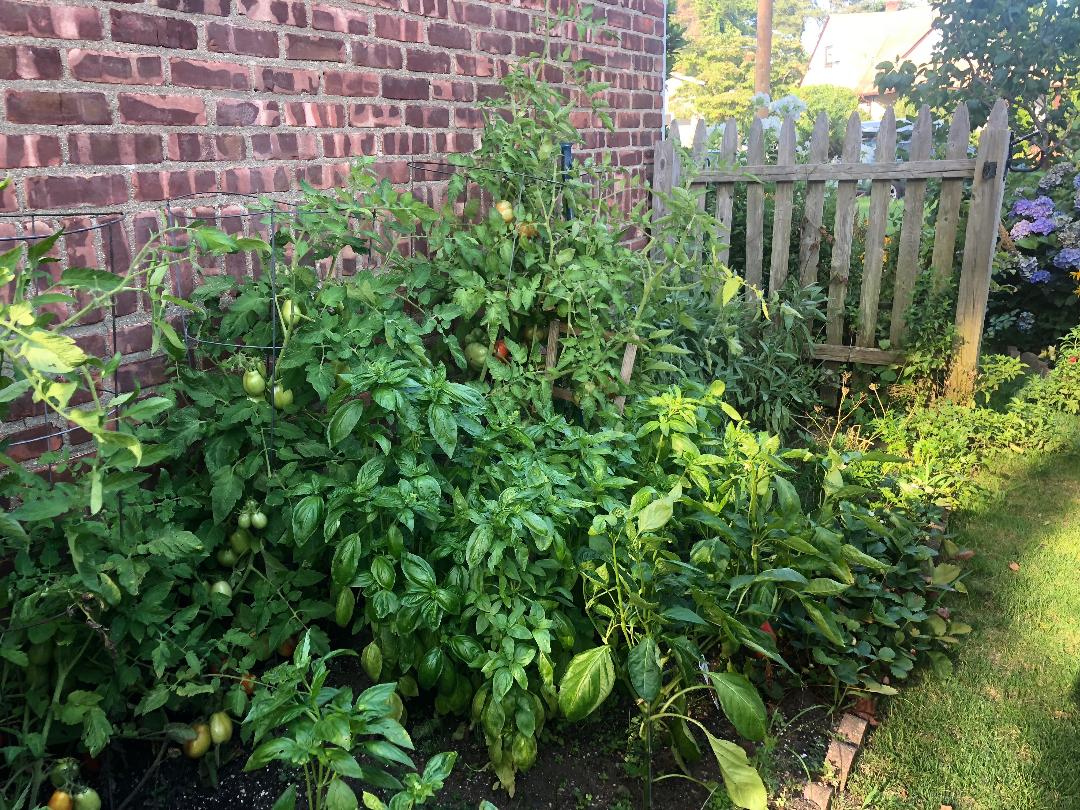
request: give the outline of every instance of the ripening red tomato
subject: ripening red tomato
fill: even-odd
[[[249,697],[253,696],[254,688],[254,677],[252,673],[248,672],[241,678],[240,685]]]
[[[503,340],[499,339],[496,343],[494,349],[494,355],[504,362],[508,362],[510,353],[508,348]]]

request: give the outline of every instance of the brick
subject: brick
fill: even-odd
[[[506,90],[501,84],[478,84],[476,87],[477,98],[481,100],[486,99],[500,99],[506,97]]]
[[[283,94],[316,94],[319,89],[319,72],[312,70],[280,69],[271,67],[255,68],[255,89]]]
[[[355,127],[394,127],[401,126],[403,118],[401,108],[396,106],[381,104],[356,104],[351,107],[350,120],[351,125]]]
[[[162,85],[164,78],[161,59],[156,56],[133,55],[124,53],[93,51],[81,49],[71,49],[68,53],[69,66],[73,77],[82,81],[110,83]]]
[[[398,46],[382,42],[356,42],[353,47],[354,62],[358,65],[378,68],[401,69],[404,63],[402,49]]]
[[[0,134],[0,168],[32,168],[61,165],[61,153],[59,139],[53,136],[33,134],[23,135],[8,135]]]
[[[439,132],[434,134],[434,151],[438,153],[465,153],[472,152],[475,148],[475,138],[471,133],[459,132],[453,133]]]
[[[495,73],[495,61],[492,57],[468,54],[459,54],[454,56],[455,64],[455,74],[482,77],[492,77]]]
[[[384,75],[382,79],[382,94],[386,99],[415,100],[428,99],[430,94],[430,85],[428,79]]]
[[[0,33],[41,38],[77,40],[102,40],[103,30],[100,13],[97,9],[69,6],[21,3],[8,0],[0,0]]]
[[[375,97],[379,95],[380,87],[379,76],[371,72],[327,70],[324,76],[324,93],[328,95]]]
[[[170,59],[172,84],[176,85],[206,89],[247,90],[251,88],[247,67],[233,63],[176,58]]]
[[[293,133],[258,133],[251,136],[252,158],[259,160],[309,160],[318,157],[318,146],[316,136],[310,133]]]
[[[837,735],[849,743],[857,747],[862,744],[863,739],[867,730],[868,724],[867,720],[850,713],[845,713],[840,722],[837,728]]]
[[[631,16],[625,11],[609,7],[603,12],[605,21],[607,25],[615,28],[628,29],[633,28]]]
[[[422,129],[433,128],[445,128],[449,126],[449,109],[443,106],[433,107],[414,105],[408,105],[405,111],[405,124],[410,127]]]
[[[169,366],[168,358],[163,355],[154,357],[122,365],[117,374],[120,392],[132,391],[162,384],[168,378]]]
[[[117,330],[115,351],[125,355],[147,351],[152,347],[152,328],[150,324],[132,324],[123,326]]]
[[[513,39],[508,35],[496,32],[482,31],[477,34],[476,49],[491,53],[502,54],[510,54],[513,46]]]
[[[399,41],[417,43],[422,41],[422,33],[419,21],[407,19],[396,16],[381,14],[376,14],[374,18],[375,24],[375,33],[377,37],[391,39]]]
[[[220,16],[228,16],[232,11],[231,0],[156,0],[159,8],[191,14],[204,14]]]
[[[16,185],[12,183],[0,190],[0,212],[13,212],[17,210],[19,206],[16,194]]]
[[[474,101],[476,97],[475,85],[471,82],[453,81],[442,79],[432,79],[431,84],[431,98],[438,100],[467,101]]]
[[[383,135],[383,152],[387,155],[396,155],[401,154],[408,155],[428,153],[428,136],[424,133],[390,132]]]
[[[182,171],[137,172],[133,176],[134,199],[138,201],[153,201],[173,198],[198,193],[212,192],[216,190],[216,176],[212,170],[188,170]]]
[[[110,14],[112,37],[114,41],[151,46],[189,50],[197,47],[198,39],[195,24],[178,18],[142,14],[120,9],[111,9]]]
[[[372,169],[378,177],[386,179],[393,183],[404,183],[408,181],[410,176],[410,168],[407,161],[400,160],[398,161],[379,161],[372,165]]]
[[[858,749],[851,744],[834,740],[830,744],[826,756],[826,761],[834,768],[837,775],[837,787],[839,791],[843,791]]]
[[[304,3],[297,0],[238,0],[239,11],[252,20],[280,25],[285,25],[299,27],[308,27],[307,12]]]
[[[285,38],[286,59],[321,61],[328,61],[341,62],[345,61],[345,49],[344,42],[335,38],[328,37],[287,34]]]
[[[403,0],[403,10],[407,13],[430,17],[447,18],[448,6],[447,0]]]
[[[277,32],[260,30],[214,22],[207,25],[207,47],[211,51],[266,57],[278,57],[279,51]]]
[[[524,36],[519,36],[514,38],[514,51],[515,55],[524,57],[539,56],[543,54],[544,50],[544,41],[536,37]]]
[[[407,70],[414,72],[433,73],[444,74],[449,73],[451,67],[449,54],[443,52],[412,50],[407,50]]]
[[[335,158],[374,154],[375,148],[375,137],[373,133],[333,133],[321,135],[322,141],[323,153],[326,158]]]
[[[345,123],[345,109],[343,105],[312,102],[285,102],[285,118],[287,126],[316,127],[342,127]]]
[[[68,136],[68,149],[70,161],[75,164],[94,165],[126,165],[156,163],[162,162],[163,156],[160,136],[155,134],[94,132],[96,133],[73,133]]]
[[[473,129],[482,128],[484,124],[484,118],[481,110],[474,107],[460,107],[454,109],[454,126],[462,128],[471,128]]]
[[[514,10],[502,8],[494,10],[494,28],[503,31],[526,33],[531,31],[531,18],[528,14]]]
[[[231,134],[213,135],[193,132],[191,133],[170,133],[167,139],[167,153],[170,161],[195,162],[222,160],[240,160],[246,158],[244,136]]]
[[[291,182],[285,169],[281,167],[250,168],[229,169],[222,173],[224,190],[229,193],[264,193],[278,191],[288,191],[291,187]]]
[[[428,27],[428,42],[432,45],[447,48],[469,50],[472,46],[471,30],[466,27],[440,23],[431,23]]]
[[[7,116],[9,123],[71,125],[112,123],[112,115],[104,95],[98,92],[68,92],[7,90],[6,95]]]
[[[449,7],[450,19],[456,22],[479,27],[487,27],[491,25],[492,15],[489,7],[478,3],[466,2],[459,0],[452,0]]]
[[[128,202],[128,191],[124,176],[120,175],[93,175],[89,176],[63,176],[27,177],[26,182],[27,201],[30,208],[46,209],[51,208],[71,208],[85,206],[108,206],[122,204]]]
[[[656,21],[649,17],[639,15],[633,19],[633,30],[645,34],[652,34],[656,33],[659,27]]]
[[[59,79],[62,74],[62,68],[59,49],[53,48],[18,45],[0,46],[0,80],[35,79],[43,79],[52,80]]]
[[[830,810],[833,792],[832,788],[820,782],[810,782],[804,786],[803,793],[803,797],[806,801],[811,802],[816,810]]]
[[[279,106],[277,102],[271,101],[262,101],[219,100],[216,106],[216,121],[219,126],[278,126],[280,122]]]
[[[366,15],[358,12],[333,6],[316,5],[312,6],[312,27],[316,30],[331,31],[356,35],[366,35],[369,29]]]
[[[58,434],[60,427],[47,423],[6,435],[3,440],[7,444],[4,448],[4,453],[16,462],[30,461],[48,452],[60,450],[62,443],[62,438]]]
[[[132,124],[175,126],[192,125],[201,126],[207,123],[206,110],[202,99],[194,96],[164,94],[160,95],[121,93],[118,100],[121,123]]]

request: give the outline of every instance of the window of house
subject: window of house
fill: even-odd
[[[829,45],[826,45],[824,51],[824,57],[825,67],[831,67],[835,64],[833,52],[833,46]]]

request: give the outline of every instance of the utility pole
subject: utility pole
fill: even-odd
[[[757,0],[757,18],[755,72],[754,90],[756,94],[770,94],[770,83],[772,42],[773,0]],[[759,117],[768,114],[763,107],[758,112]]]

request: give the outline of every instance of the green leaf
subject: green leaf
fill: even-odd
[[[297,789],[295,785],[289,785],[288,787],[275,802],[270,810],[295,810],[297,797]]]
[[[757,690],[744,675],[728,672],[709,674],[725,714],[742,737],[755,741],[764,740],[767,724],[767,716],[765,707]]]
[[[647,636],[634,647],[627,656],[627,669],[631,684],[641,698],[650,703],[657,697],[661,686],[662,672],[659,648],[651,636]]]
[[[325,806],[326,810],[357,810],[358,806],[358,800],[352,788],[341,779],[335,778],[330,784],[326,794]]]
[[[932,575],[932,584],[937,585],[948,585],[955,581],[962,573],[962,569],[960,565],[949,563],[941,563],[934,568]]]
[[[446,455],[452,458],[457,442],[458,425],[450,409],[443,406],[433,405],[428,412],[428,425],[432,436]]]
[[[716,738],[705,729],[706,735],[721,772],[729,798],[738,807],[748,810],[767,810],[767,795],[765,787],[758,772],[750,765],[742,748],[732,742]]]
[[[423,589],[433,589],[436,584],[436,577],[434,571],[425,559],[405,551],[401,561],[402,570],[407,580],[412,584]]]
[[[230,466],[224,466],[214,470],[212,475],[211,499],[214,523],[222,524],[226,522],[230,513],[243,494],[243,483],[234,473]]]
[[[575,721],[586,717],[602,704],[612,690],[615,680],[615,675],[611,648],[605,645],[577,654],[571,661],[561,681],[559,688],[559,706],[568,720]]]
[[[323,500],[320,495],[313,494],[305,497],[293,507],[292,516],[292,532],[295,543],[299,546],[303,546],[312,535],[322,516]]]
[[[856,565],[860,565],[870,569],[882,572],[888,571],[891,566],[887,563],[879,560],[866,554],[850,544],[844,544],[841,548],[841,553],[843,557],[849,564]]]
[[[493,532],[491,524],[486,522],[477,525],[470,536],[466,546],[466,562],[469,567],[475,567],[481,564],[486,558],[493,539]]]
[[[70,336],[52,333],[42,329],[33,328],[24,331],[24,336],[15,342],[15,356],[20,358],[35,371],[51,374],[62,374],[69,373],[86,361],[87,357]]]
[[[334,552],[331,564],[331,573],[333,581],[338,587],[347,587],[355,578],[362,551],[362,545],[358,534],[352,534],[340,542]]]
[[[350,435],[361,417],[363,412],[363,403],[359,400],[351,400],[335,412],[329,423],[327,430],[328,443],[332,448],[338,444]]]
[[[668,498],[661,498],[652,502],[641,511],[638,516],[638,532],[642,533],[654,531],[664,526],[671,518],[673,514],[673,504]]]
[[[821,596],[835,596],[847,590],[850,586],[832,579],[824,578],[815,578],[810,580],[802,590],[803,593]]]

